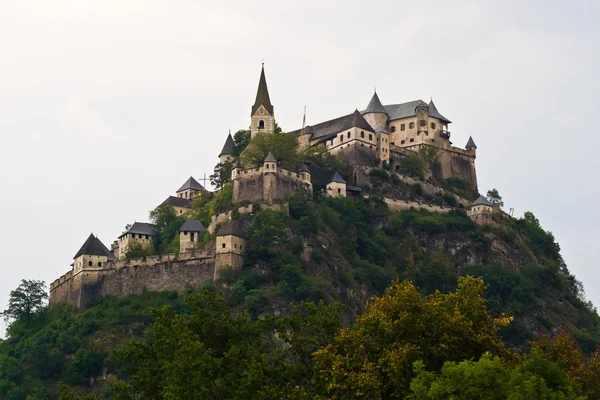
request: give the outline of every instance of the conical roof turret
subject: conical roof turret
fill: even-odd
[[[229,133],[225,143],[220,154],[219,153],[219,157],[225,155],[234,155],[236,150],[236,147],[233,139],[231,135],[231,133]]]
[[[375,91],[366,109],[363,113],[363,114],[372,113],[382,113],[387,115],[387,113],[378,96],[376,92]]]
[[[260,79],[259,84],[255,101],[254,105],[252,107],[252,116],[256,112],[261,105],[265,107],[268,112],[273,116],[273,107],[271,103],[267,85],[265,75],[264,68],[264,64],[262,65]]]
[[[465,148],[467,149],[472,148],[478,149],[474,141],[471,136],[470,136]]]
[[[437,118],[444,122],[448,123],[452,122],[446,118],[442,115],[439,112],[432,99],[431,99],[428,105],[429,109],[429,115],[433,117]]]

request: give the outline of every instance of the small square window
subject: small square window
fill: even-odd
[[[90,267],[93,265],[92,261],[89,261],[88,263],[88,267],[89,265]]]
[[[405,131],[405,124],[401,124],[401,131]]]
[[[405,140],[403,140],[402,139],[401,144],[405,144]]]
[[[102,262],[98,262],[98,267],[102,267]]]
[[[341,189],[340,188],[336,189],[338,190],[338,194],[342,193],[341,192]]]
[[[410,141],[411,143],[414,142],[414,138],[411,138]]]

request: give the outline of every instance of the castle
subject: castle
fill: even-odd
[[[84,308],[88,303],[105,295],[121,296],[145,290],[183,290],[186,286],[197,287],[218,278],[224,267],[241,268],[246,240],[244,236],[244,224],[247,219],[232,219],[232,211],[212,216],[210,227],[204,227],[200,221],[188,220],[181,227],[179,234],[180,254],[166,254],[127,260],[125,255],[132,245],[148,245],[152,243],[153,225],[136,221],[112,243],[110,250],[92,233],[75,255],[71,270],[50,284],[50,304],[67,303]],[[327,152],[335,154],[352,169],[352,186],[338,173],[333,174],[324,192],[326,196],[340,197],[361,195],[360,185],[366,182],[366,171],[384,166],[393,172],[399,171],[402,160],[425,147],[437,148],[437,158],[430,171],[431,177],[440,179],[459,178],[477,190],[477,180],[475,167],[476,145],[471,137],[464,149],[452,146],[448,126],[451,122],[440,113],[434,103],[417,100],[399,104],[383,105],[375,91],[364,110],[312,125],[307,125],[293,132],[300,146],[324,146]],[[270,152],[260,165],[246,167],[239,162],[233,137],[229,133],[219,157],[219,163],[231,163],[232,203],[240,215],[254,213],[252,202],[267,207],[285,210],[285,199],[299,188],[314,192],[310,170],[304,163],[295,171],[285,170]],[[251,140],[260,132],[270,133],[275,130],[275,113],[270,98],[263,65],[255,101],[251,108],[250,123]],[[169,196],[161,205],[172,207],[176,215],[185,216],[191,209],[192,200],[207,190],[191,176],[176,192],[176,196]],[[479,199],[468,209],[471,218],[480,223],[490,220],[494,206]],[[200,249],[197,244],[206,230],[213,237],[211,249]]]

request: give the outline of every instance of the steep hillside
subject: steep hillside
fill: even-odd
[[[422,294],[447,293],[455,290],[460,276],[482,276],[487,288],[484,294],[491,317],[514,316],[514,320],[499,331],[504,342],[520,351],[527,351],[528,341],[542,336],[568,332],[586,353],[594,351],[600,342],[600,319],[591,305],[585,301],[580,285],[567,269],[552,235],[544,231],[531,212],[521,219],[499,218],[494,226],[477,226],[460,209],[438,214],[416,209],[391,211],[378,191],[372,191],[368,199],[310,197],[300,192],[289,198],[289,214],[266,210],[257,211],[253,216],[237,217],[247,219],[246,264],[241,272],[229,271],[210,288],[223,294],[225,303],[238,315],[246,309],[253,320],[263,314],[279,316],[292,314],[292,306],[303,301],[324,301],[327,305],[338,301],[344,305],[342,323],[349,327],[365,309],[365,303],[372,296],[380,296],[395,278],[412,281]],[[181,295],[174,293],[146,294],[119,299],[105,298],[82,313],[64,305],[38,312],[26,319],[14,321],[8,331],[8,338],[0,342],[0,399],[57,398],[59,381],[109,399],[118,378],[128,376],[113,352],[132,339],[152,343],[155,339],[149,328],[157,316],[149,309],[169,304],[179,314],[187,315],[193,311]]]

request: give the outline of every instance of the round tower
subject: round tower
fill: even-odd
[[[374,92],[373,96],[370,101],[365,111],[363,111],[362,115],[372,128],[374,130],[380,127],[387,129],[387,122],[389,117],[376,92]]]

